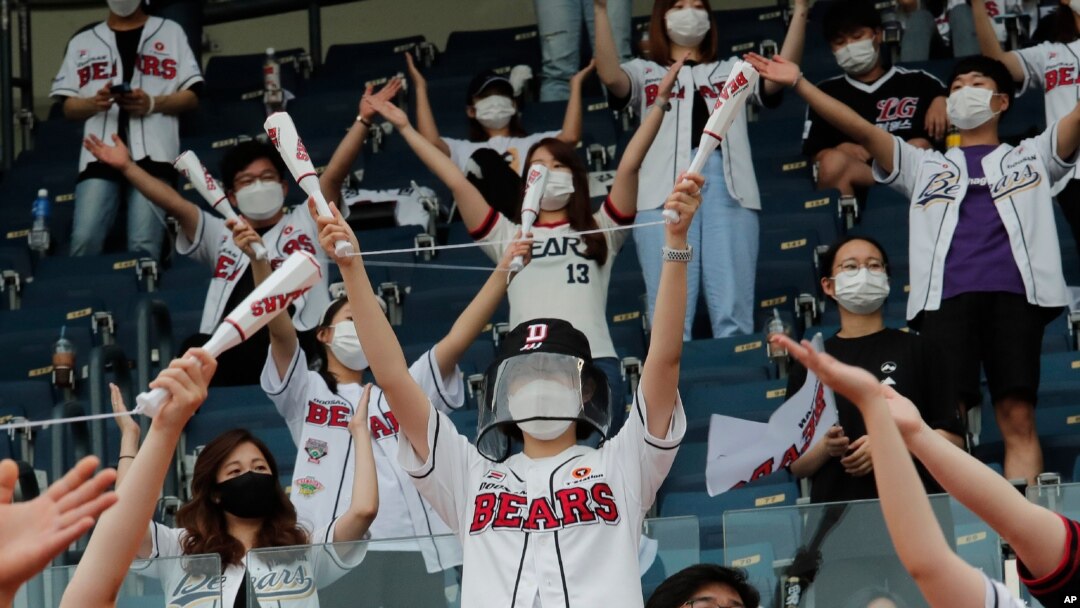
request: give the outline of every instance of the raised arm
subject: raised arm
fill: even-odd
[[[174,189],[164,182],[150,175],[133,161],[126,146],[116,133],[112,135],[113,146],[106,145],[97,135],[92,134],[84,139],[84,147],[103,163],[120,171],[126,180],[154,204],[179,221],[181,229],[189,240],[194,240],[199,221],[200,212],[197,206],[184,198]]]
[[[281,314],[275,316],[268,324],[271,345],[270,352],[279,378],[285,378],[299,344],[297,332],[289,314]],[[249,258],[254,283],[257,287],[273,273],[269,260],[258,260],[252,248],[253,243],[263,243],[257,232],[244,221],[226,220],[226,226],[232,231],[234,242]]]
[[[647,408],[647,427],[650,434],[656,437],[667,436],[676,402],[683,344],[682,332],[684,324],[687,298],[687,262],[665,261],[662,265],[649,348],[642,373],[641,384]],[[680,217],[678,223],[665,224],[665,247],[675,250],[687,250],[687,231],[701,202],[701,189],[705,180],[698,174],[682,174],[663,208],[676,210]],[[647,255],[662,255],[661,251],[650,251]],[[701,255],[700,251],[692,255]]]
[[[414,86],[415,96],[417,129],[422,136],[446,156],[450,157],[450,148],[439,134],[429,99],[426,79],[415,65],[412,54],[408,52],[405,54],[409,76]]]
[[[893,421],[885,395],[890,389],[881,385],[873,375],[860,368],[843,364],[826,354],[815,352],[808,341],[800,345],[785,336],[779,335],[772,340],[778,340],[805,366],[816,373],[823,382],[853,402],[861,412],[867,428],[875,471],[875,479],[885,521],[898,556],[932,608],[985,608],[985,583],[982,575],[953,552],[935,517],[928,498],[896,425]]]
[[[118,503],[101,517],[72,579],[61,600],[61,608],[114,606],[118,592],[133,560],[141,549],[145,550],[144,542],[163,482],[173,458],[178,440],[185,424],[206,398],[208,383],[216,368],[216,361],[203,349],[192,349],[182,358],[174,360],[149,386],[166,388],[171,395],[153,420],[142,449],[133,461],[123,484],[117,488]]]
[[[491,208],[483,196],[451,159],[411,126],[405,113],[388,101],[373,99],[372,103],[376,111],[392,124],[399,132],[424,164],[451,190],[467,228],[471,231],[479,228],[488,215]]]
[[[448,378],[454,371],[462,356],[486,325],[505,296],[511,277],[508,276],[510,263],[516,255],[521,255],[527,264],[531,257],[532,239],[523,239],[507,247],[497,267],[473,299],[457,319],[449,332],[436,346],[435,354],[441,377]],[[515,239],[522,239],[520,231],[515,235]]]
[[[350,506],[338,519],[335,527],[334,542],[349,542],[363,539],[378,512],[379,506],[379,499],[377,477],[373,453],[368,418],[368,407],[371,388],[371,384],[366,384],[348,427],[354,443],[354,474]]]
[[[593,59],[589,64],[575,74],[569,81],[570,93],[562,127],[557,139],[575,146],[581,141],[583,112],[582,89],[584,80],[594,71],[597,60]]]
[[[638,201],[638,182],[641,165],[661,126],[667,109],[672,90],[685,59],[684,57],[671,66],[660,83],[657,98],[647,113],[624,150],[616,172],[610,195],[611,201],[623,216],[632,216],[636,214]]]
[[[805,43],[805,38],[809,8],[808,7],[808,0],[795,0],[788,29],[780,50],[778,54],[790,63],[801,64]],[[782,89],[783,85],[768,80],[764,85],[764,90],[767,95],[773,95]]]
[[[985,56],[998,60],[1004,64],[1015,81],[1020,82],[1024,80],[1025,74],[1020,57],[1017,53],[1005,51],[1001,46],[993,27],[990,16],[986,8],[984,0],[971,0],[971,9],[973,13],[975,32],[979,43],[980,51]]]
[[[54,482],[38,497],[28,502],[12,503],[19,472],[17,464],[9,459],[0,461],[0,606],[11,606],[18,589],[47,566],[51,560],[59,555],[93,526],[94,520],[104,511],[116,503],[116,495],[107,491],[115,478],[115,471],[107,469],[93,475],[100,461],[94,456],[87,456],[81,460],[62,478]]]
[[[328,256],[340,266],[352,310],[357,333],[365,352],[377,354],[369,358],[370,368],[403,432],[420,458],[426,460],[428,456],[426,433],[431,407],[428,397],[411,375],[401,347],[374,294],[361,257],[357,256],[337,257],[334,245],[336,241],[344,239],[352,243],[354,251],[361,251],[353,231],[342,218],[335,205],[331,205],[333,218],[318,216],[313,203],[309,199],[309,209],[319,225],[319,239]]]
[[[120,390],[115,384],[109,383],[112,408],[114,413],[122,414],[115,419],[120,431],[120,446],[116,470],[117,471],[115,484],[118,488],[138,451],[141,434],[141,428],[137,421],[129,415]]]
[[[1057,132],[1057,145],[1056,152],[1058,157],[1062,159],[1070,159],[1080,146],[1080,102],[1073,109],[1058,121]]]
[[[357,118],[337,147],[325,170],[320,177],[320,188],[327,201],[340,202],[342,187],[351,167],[362,150],[363,144],[369,133],[369,126],[376,113],[370,102],[373,88],[369,85],[365,90],[359,105]],[[382,99],[392,99],[398,92],[402,85],[400,79],[395,77],[386,83],[375,95]]]
[[[614,97],[621,98],[626,98],[630,92],[631,82],[629,77],[621,68],[609,17],[607,13],[607,0],[593,0],[595,40],[595,59],[597,72],[603,84]]]
[[[794,86],[794,90],[806,100],[811,109],[823,119],[867,149],[884,172],[891,173],[893,168],[895,150],[893,136],[864,119],[850,107],[823,92],[803,77],[798,65],[787,61],[782,56],[768,60],[758,54],[750,53],[745,57],[760,74],[762,78],[786,86]]]

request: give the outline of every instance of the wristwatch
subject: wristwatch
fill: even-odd
[[[686,249],[682,250],[678,249],[672,249],[665,246],[662,249],[662,259],[666,262],[670,262],[689,263],[693,258],[693,246],[688,244]]]

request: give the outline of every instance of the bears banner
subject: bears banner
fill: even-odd
[[[833,392],[818,380],[815,374],[808,370],[805,384],[771,415],[767,423],[751,421],[715,414],[711,416],[707,450],[706,483],[709,495],[714,496],[741,486],[785,468],[817,443],[828,428],[837,423],[838,419]],[[819,333],[813,340],[814,346],[819,351],[823,350],[823,340]]]

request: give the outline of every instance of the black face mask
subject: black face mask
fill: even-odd
[[[220,504],[225,511],[235,516],[245,518],[262,518],[274,514],[278,509],[280,505],[278,481],[273,475],[249,471],[243,474],[219,483],[218,488],[220,495]]]

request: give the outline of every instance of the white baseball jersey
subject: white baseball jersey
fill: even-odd
[[[1052,183],[1068,174],[1073,168],[1076,158],[1065,160],[1057,156],[1057,123],[1035,138],[1024,139],[1015,147],[1003,143],[983,158],[982,167],[992,196],[1010,241],[1012,253],[1023,280],[1028,303],[1044,307],[1064,307],[1070,302],[1063,274],[1050,190]],[[886,174],[876,162],[872,167],[878,183],[890,185],[910,198],[910,234],[909,241],[910,289],[906,319],[912,319],[923,310],[939,310],[944,283],[945,262],[969,183],[965,156],[961,148],[954,148],[945,153],[917,148],[894,136],[894,164],[892,173]]]
[[[1021,61],[1024,71],[1024,79],[1020,89],[1020,95],[1038,86],[1044,91],[1046,125],[1051,125],[1074,109],[1080,99],[1080,39],[1068,44],[1045,42],[1036,46],[1014,51]],[[1075,167],[1053,185],[1052,194],[1057,195],[1067,184],[1067,180],[1078,178]]]
[[[293,474],[290,497],[301,519],[318,528],[337,518],[350,506],[355,463],[354,447],[348,425],[362,392],[362,384],[339,384],[337,392],[331,392],[320,374],[309,370],[303,349],[297,347],[284,379],[279,376],[272,357],[268,357],[262,374],[261,385],[285,421],[298,448]],[[377,540],[449,534],[450,529],[423,499],[396,461],[399,427],[381,390],[373,385],[369,399],[368,416],[380,498],[379,512],[368,532]],[[459,369],[449,381],[440,376],[433,348],[411,365],[409,372],[441,411],[451,411],[464,405],[464,388]],[[375,550],[422,551],[430,573],[461,564],[460,551],[447,552],[447,543],[377,543]]]
[[[180,26],[174,21],[150,16],[144,26],[139,44],[138,59],[130,84],[152,96],[166,95],[187,89],[203,80],[198,63]],[[50,97],[92,97],[107,84],[121,84],[124,72],[114,34],[104,21],[90,29],[77,33],[68,43],[63,63],[52,83]],[[171,163],[179,153],[178,117],[159,113],[154,113],[143,117],[129,116],[128,145],[132,159],[137,161],[149,156],[154,161]],[[118,133],[119,105],[113,104],[108,111],[97,113],[85,121],[84,136],[93,134],[110,143],[112,135]],[[79,172],[96,159],[84,148],[80,156]]]
[[[1034,32],[1038,24],[1039,18],[1039,0],[985,0],[985,6],[987,13],[991,18],[991,23],[999,42],[1004,43],[1008,40],[1008,31],[1005,23],[1002,19],[1005,15],[1016,14],[1028,17],[1027,32]],[[958,6],[968,4],[966,0],[949,0],[944,13],[935,17],[936,26],[942,39],[951,45],[951,29],[949,21],[949,11]],[[1021,34],[1025,34],[1023,22],[1020,24]]]
[[[461,606],[508,608],[610,606],[631,608],[644,606],[639,575],[638,551],[643,519],[671,466],[686,428],[685,415],[678,395],[667,435],[661,438],[650,436],[646,426],[646,405],[639,386],[633,410],[617,436],[599,448],[574,446],[553,457],[534,460],[520,453],[499,464],[486,459],[456,429],[448,417],[432,408],[427,431],[428,460],[422,462],[407,439],[401,441],[398,458],[419,489],[462,539],[465,555]]]
[[[983,576],[985,583],[985,608],[1028,608],[1026,603],[1016,598],[1007,588],[1003,583],[989,578],[986,574],[979,571]]]
[[[231,232],[225,225],[225,220],[206,211],[201,211],[193,241],[189,241],[183,231],[179,233],[176,244],[177,253],[190,256],[213,267],[213,275],[207,294],[200,326],[200,333],[212,334],[223,316],[229,312],[224,309],[238,280],[248,268],[250,260],[235,244]],[[272,268],[276,269],[294,251],[305,251],[316,256],[323,269],[320,281],[294,303],[293,325],[302,332],[317,326],[322,314],[330,304],[327,282],[329,263],[325,252],[318,246],[317,227],[306,208],[297,206],[287,212],[279,222],[262,237]]]
[[[561,131],[549,131],[518,137],[497,136],[483,142],[473,142],[468,140],[448,138],[443,138],[443,142],[449,147],[451,160],[464,172],[472,155],[478,150],[487,148],[496,151],[506,159],[512,170],[523,175],[525,171],[525,157],[531,147],[542,139],[557,137]]]
[[[672,110],[666,113],[659,131],[642,164],[639,177],[638,210],[648,210],[660,207],[672,191],[676,177],[690,166],[692,149],[698,148],[701,133],[691,133],[694,95],[700,94],[708,102],[713,103],[722,89],[727,77],[738,58],[732,57],[726,60],[683,67],[678,74],[678,80],[670,99]],[[746,208],[760,210],[761,204],[750,148],[745,109],[740,109],[716,153],[722,154],[725,180],[731,197]],[[644,116],[657,98],[660,83],[668,68],[650,60],[635,59],[621,65],[631,82],[629,104],[637,110],[639,116]],[[749,101],[761,105],[760,85]]]
[[[509,285],[510,326],[515,327],[527,320],[546,317],[566,320],[587,336],[593,358],[616,357],[606,318],[606,306],[611,270],[615,257],[628,236],[628,229],[603,233],[609,249],[605,265],[585,257],[585,242],[579,237],[566,235],[574,231],[568,221],[548,224],[534,223],[533,230],[532,260]],[[520,227],[492,208],[478,229],[470,233],[481,245],[482,250],[494,261],[499,261]],[[600,229],[633,224],[634,216],[622,216],[609,197],[594,217]]]
[[[151,522],[150,529],[153,546],[150,558],[157,561],[134,561],[132,571],[159,579],[170,608],[232,608],[245,576],[245,570],[251,578],[258,605],[264,608],[319,608],[317,589],[330,585],[361,563],[366,555],[367,545],[363,543],[350,547],[346,555],[336,547],[312,547],[302,549],[296,562],[271,564],[260,558],[258,554],[246,554],[240,564],[228,564],[220,575],[211,575],[185,570],[183,560],[166,558],[178,558],[184,555],[182,544],[186,531]],[[312,537],[311,543],[322,544],[333,542],[334,521]]]

